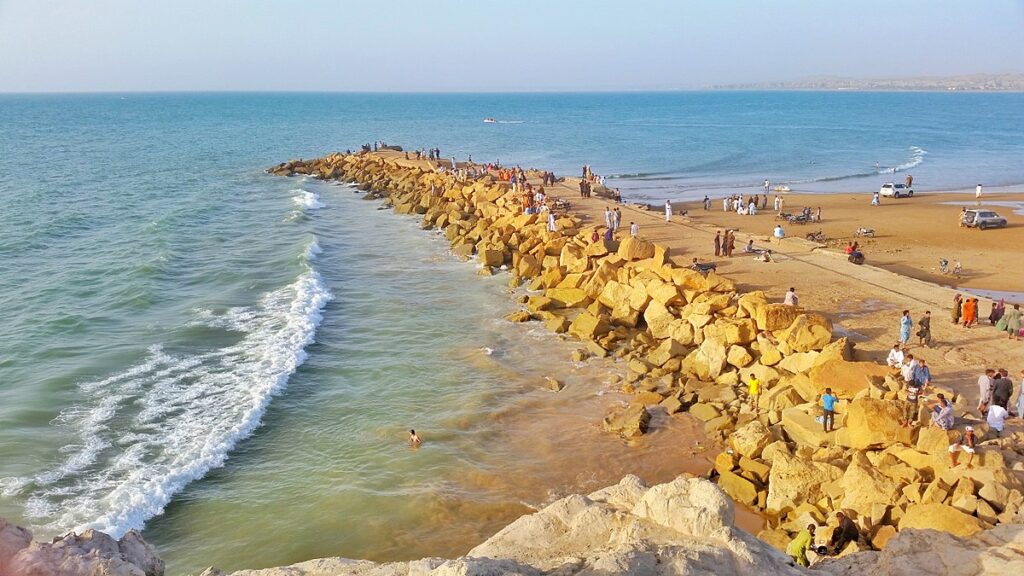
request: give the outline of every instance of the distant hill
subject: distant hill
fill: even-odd
[[[827,76],[810,77],[797,80],[756,83],[711,85],[707,88],[718,90],[840,90],[863,91],[1024,91],[1024,74],[973,74],[967,75],[940,77],[862,79]]]

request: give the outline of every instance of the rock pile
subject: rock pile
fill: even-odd
[[[928,527],[964,536],[1017,518],[1024,502],[1024,438],[1012,437],[982,442],[973,470],[949,470],[947,431],[901,426],[900,383],[888,375],[886,367],[853,360],[853,348],[844,337],[833,341],[832,324],[826,316],[770,301],[762,291],[739,293],[734,283],[712,271],[706,274],[673,265],[664,247],[635,237],[616,242],[592,241],[596,230],[571,213],[556,218],[553,232],[537,214],[522,214],[520,198],[507,184],[488,177],[460,182],[455,176],[401,164],[373,154],[333,154],[317,160],[288,162],[268,170],[277,175],[305,174],[350,182],[400,213],[420,215],[423,229],[436,229],[448,239],[453,253],[466,260],[475,255],[484,274],[508,270],[510,289],[526,284],[525,308],[506,317],[515,322],[539,321],[551,330],[580,340],[584,348],[573,355],[577,361],[589,356],[619,358],[628,368],[623,390],[633,395],[631,404],[613,410],[604,420],[605,429],[629,437],[646,433],[651,411],[686,412],[703,422],[705,431],[730,447],[714,461],[720,487],[737,501],[766,512],[770,526],[759,536],[780,547],[809,522],[828,524],[840,508],[856,520],[867,540],[860,545],[882,549],[899,530]],[[820,394],[829,386],[838,396],[836,430],[826,433],[818,420]],[[754,376],[763,388],[756,406],[747,397],[746,382]],[[985,425],[975,423],[980,438],[985,438]],[[951,390],[945,396],[960,402]]]
[[[128,532],[121,540],[115,540],[106,534],[89,529],[81,534],[70,533],[49,543],[34,542],[31,531],[11,524],[0,517],[0,576],[164,576],[164,564],[152,546],[145,542],[139,533],[133,530]]]

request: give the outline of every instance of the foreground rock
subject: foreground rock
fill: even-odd
[[[130,531],[119,541],[101,532],[89,530],[80,535],[72,533],[48,543],[32,541],[31,532],[0,519],[0,576],[163,576],[164,564],[155,551],[135,530]]]
[[[521,517],[463,557],[451,560],[428,559],[406,563],[379,564],[343,559],[321,559],[282,568],[235,572],[233,576],[370,576],[426,575],[439,576],[574,574],[668,575],[711,574],[723,575],[800,574],[787,557],[734,525],[734,505],[711,481],[685,476],[668,483],[648,488],[636,476],[627,476],[618,484],[590,494],[568,496],[531,515]]]

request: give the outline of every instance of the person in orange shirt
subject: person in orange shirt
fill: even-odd
[[[968,298],[963,305],[963,327],[969,327],[974,324],[977,318],[977,312],[978,300],[975,298]]]

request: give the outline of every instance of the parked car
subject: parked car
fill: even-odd
[[[879,192],[880,196],[897,198],[904,197],[913,197],[914,193],[912,189],[907,187],[905,184],[895,183],[884,183]]]
[[[991,210],[975,210],[966,210],[961,218],[962,223],[966,226],[981,229],[1004,227],[1007,226],[1007,220]]]

